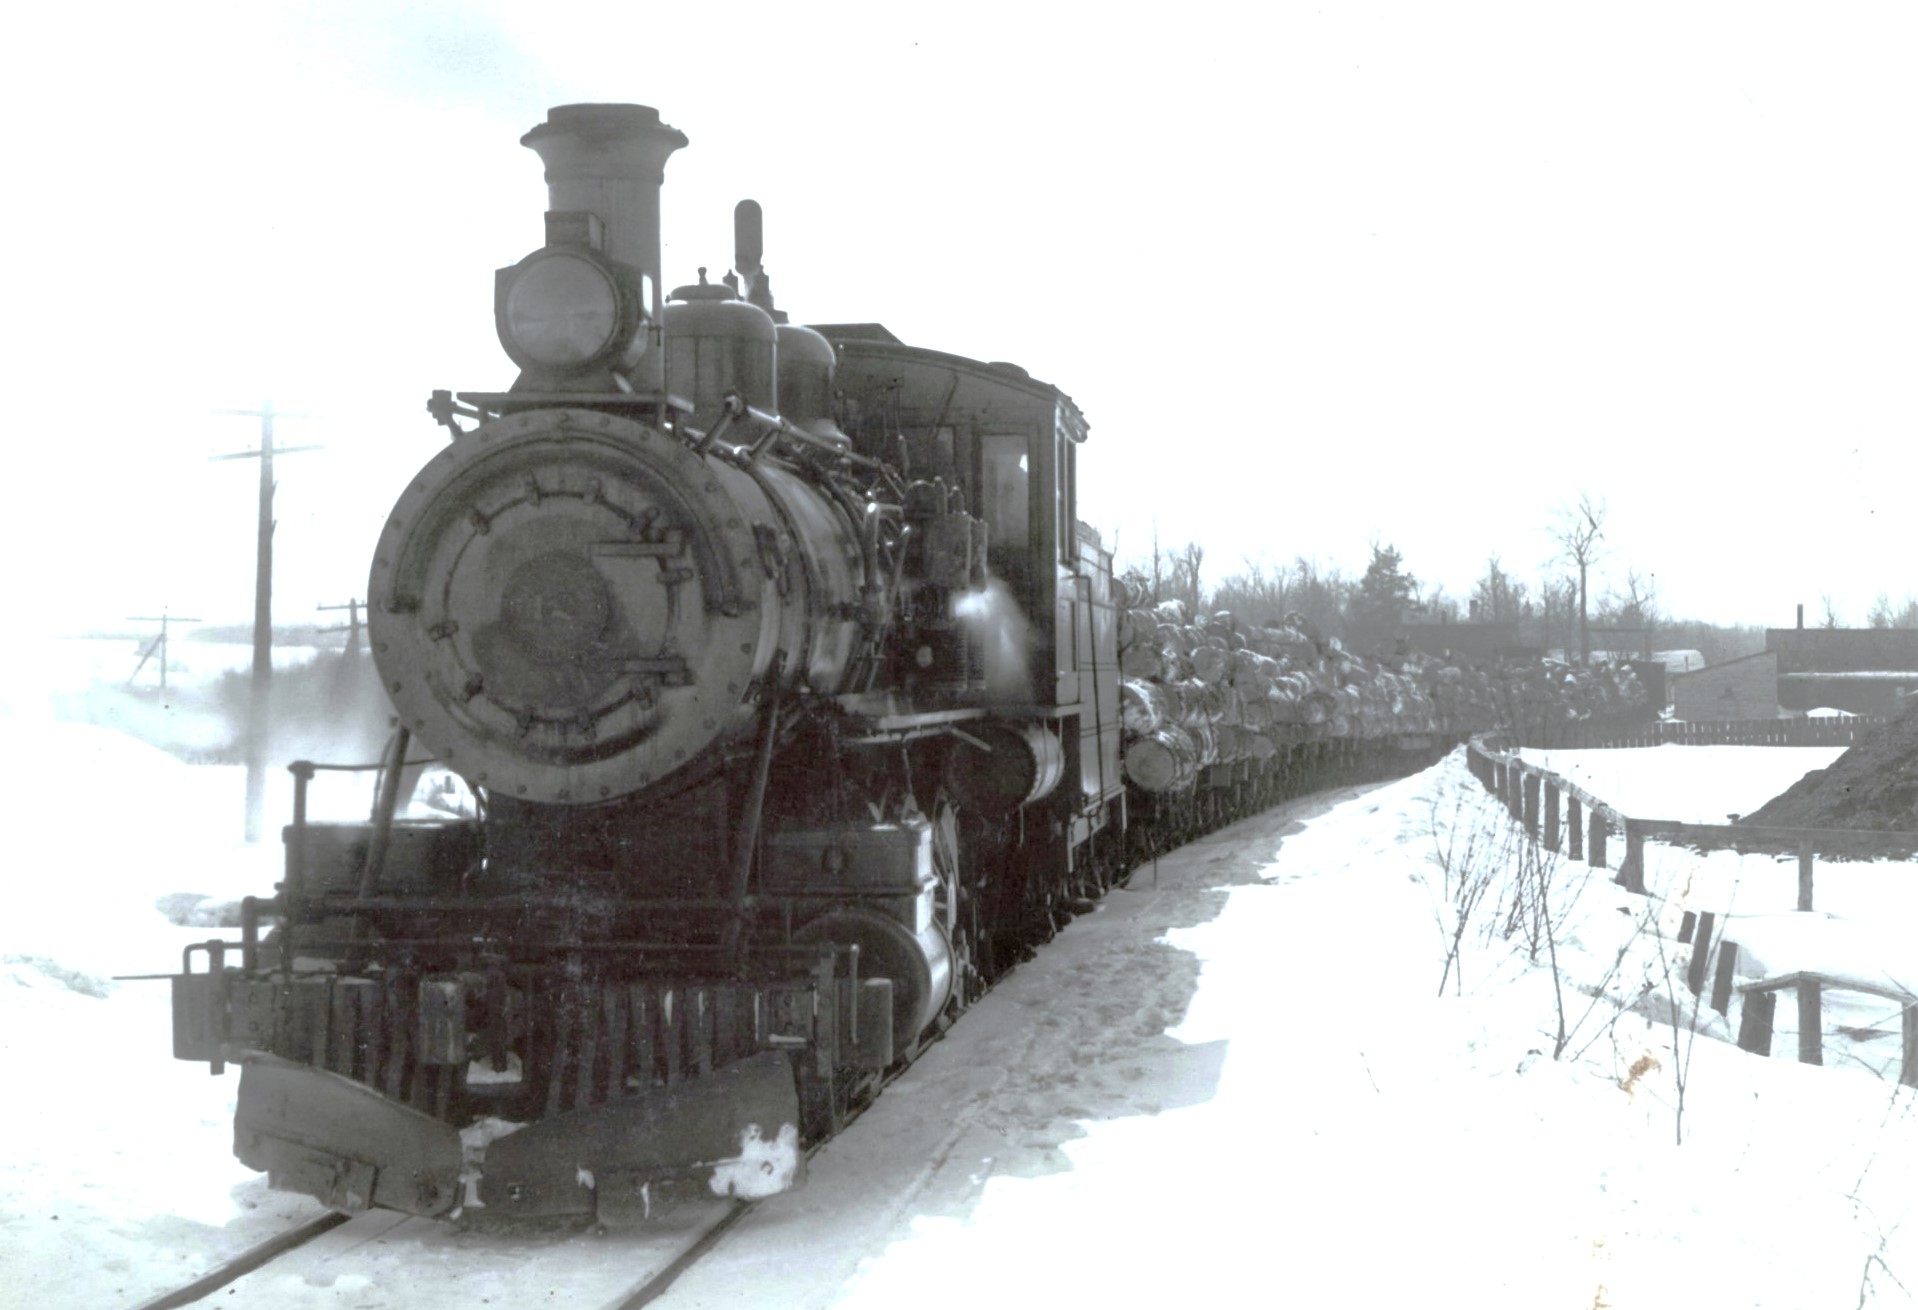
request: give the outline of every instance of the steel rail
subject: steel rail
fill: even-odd
[[[176,1310],[197,1301],[348,1221],[353,1216],[338,1212],[329,1212],[249,1248],[186,1285],[139,1304],[133,1310]]]
[[[680,1277],[716,1246],[725,1235],[759,1205],[761,1201],[734,1199],[717,1219],[662,1268],[646,1277],[621,1299],[608,1305],[604,1310],[641,1310],[665,1294]],[[805,1150],[808,1163],[827,1145],[836,1140],[874,1105],[882,1092],[911,1068],[928,1049],[944,1040],[950,1027],[949,1022],[918,1045],[907,1062],[885,1074],[869,1094],[849,1107],[843,1120],[832,1133]],[[998,980],[993,981],[979,999],[996,987]]]

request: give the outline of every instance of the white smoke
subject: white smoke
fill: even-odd
[[[1034,698],[1030,657],[1030,626],[1005,581],[992,576],[982,590],[963,593],[955,599],[954,612],[969,636],[982,650],[989,699],[996,702],[1030,703]]]

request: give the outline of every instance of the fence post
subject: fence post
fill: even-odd
[[[1918,1087],[1918,1005],[1909,1005],[1903,1009],[1902,1038],[1902,1058],[1900,1079],[1901,1085]]]
[[[1587,847],[1587,859],[1590,866],[1595,868],[1606,867],[1608,829],[1604,812],[1595,807],[1590,813]]]
[[[1535,773],[1527,770],[1522,773],[1522,811],[1521,822],[1529,838],[1536,842],[1540,836],[1540,806],[1541,778]]]
[[[1797,909],[1802,912],[1810,912],[1813,908],[1814,854],[1812,839],[1801,839],[1798,856],[1798,886]]]
[[[1644,872],[1644,836],[1633,819],[1626,818],[1623,823],[1626,842],[1626,852],[1620,867],[1618,879],[1628,891],[1640,894],[1645,893]]]
[[[1712,1008],[1722,1016],[1728,1016],[1728,1008],[1739,948],[1737,942],[1721,939],[1718,951],[1710,1003]]]
[[[1799,1062],[1822,1066],[1822,983],[1816,977],[1801,977],[1798,984]]]
[[[1560,806],[1561,799],[1560,790],[1556,780],[1545,782],[1543,802],[1543,845],[1547,851],[1558,852],[1562,845]]]
[[[1686,944],[1692,942],[1697,918],[1696,913],[1689,909],[1682,912],[1681,922],[1677,936],[1677,941],[1681,944]]]
[[[1569,859],[1580,861],[1584,860],[1584,820],[1581,801],[1575,794],[1568,796],[1566,827],[1569,839]]]
[[[1775,1017],[1776,992],[1746,992],[1742,1003],[1738,1045],[1741,1050],[1769,1057]]]
[[[1706,967],[1711,951],[1715,912],[1704,911],[1699,914],[1687,970],[1687,985],[1693,996],[1698,997],[1702,991]]]
[[[1522,799],[1523,785],[1526,772],[1515,759],[1507,774],[1507,793],[1503,799],[1513,818],[1518,819],[1522,814]]]

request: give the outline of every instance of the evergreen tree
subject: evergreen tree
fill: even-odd
[[[1350,603],[1346,626],[1354,645],[1362,650],[1390,640],[1402,626],[1417,591],[1417,578],[1403,570],[1401,554],[1392,545],[1381,546],[1375,542],[1372,547],[1372,558]]]

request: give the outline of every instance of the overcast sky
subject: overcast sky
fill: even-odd
[[[905,6],[485,3],[180,4],[76,6],[14,19],[6,76],[14,489],[4,540],[18,575],[12,612],[71,628],[159,610],[243,621],[251,614],[254,466],[207,459],[257,442],[257,421],[213,412],[272,403],[292,413],[279,440],[326,447],[281,462],[278,618],[362,595],[373,534],[407,476],[443,443],[422,406],[431,388],[502,389],[514,376],[492,333],[491,274],[538,244],[545,193],[537,157],[516,142],[552,105],[589,99],[653,104],[693,142],[668,164],[664,204],[667,286],[730,264],[732,203],[761,200],[775,292],[796,321],[878,320],[911,343],[1020,364],[1072,394],[1092,421],[1080,513],[1132,557],[1161,542],[1204,544],[1210,583],[1257,557],[1363,570],[1371,540],[1395,543],[1418,578],[1462,597],[1491,555],[1534,584],[1551,558],[1552,509],[1586,491],[1608,505],[1606,581],[1653,574],[1667,613],[1780,626],[1827,594],[1856,623],[1877,593],[1918,593],[1909,540],[1918,411],[1917,23],[1909,6],[1414,4],[1100,7],[984,4]]]

